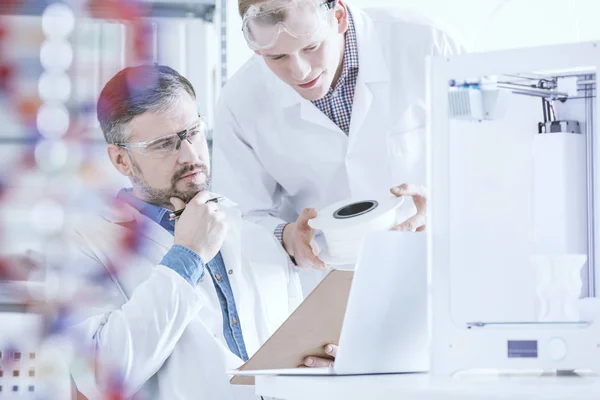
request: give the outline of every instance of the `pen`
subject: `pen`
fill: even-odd
[[[185,207],[183,208],[170,213],[169,215],[169,219],[170,221],[178,219],[185,209]],[[210,199],[205,202],[205,204],[212,202],[218,203],[226,198],[222,197],[216,197]]]

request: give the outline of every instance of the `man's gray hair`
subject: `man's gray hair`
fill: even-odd
[[[176,71],[168,66],[158,65],[141,65],[143,66],[129,67],[124,69],[115,75],[104,87],[100,95],[97,106],[97,114],[106,142],[110,144],[125,143],[129,138],[130,133],[126,131],[125,126],[136,116],[149,111],[154,112],[166,112],[176,105],[181,95],[185,92],[195,99],[195,92],[190,82]]]

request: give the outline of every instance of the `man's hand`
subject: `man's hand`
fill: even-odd
[[[206,203],[210,198],[208,192],[200,192],[186,205],[181,199],[174,197],[170,199],[175,209],[178,210],[186,207],[175,224],[174,243],[186,247],[195,252],[199,255],[204,263],[206,263],[213,259],[220,249],[226,236],[228,226],[223,213],[219,212],[218,205],[213,202]]]
[[[305,208],[295,223],[291,223],[286,225],[283,231],[283,244],[285,249],[292,258],[293,256],[296,263],[299,267],[313,268],[322,270],[326,268],[325,264],[315,255],[314,240],[315,230],[308,225],[308,221],[317,216],[316,210],[311,208]]]
[[[337,352],[338,346],[333,344],[327,344],[324,348],[325,353],[333,358],[333,360],[331,359],[324,358],[313,356],[309,356],[304,359],[302,367],[308,367],[312,368],[319,367],[333,367],[333,366]]]
[[[427,219],[427,196],[426,189],[424,186],[412,184],[403,184],[399,186],[391,189],[391,193],[398,197],[403,196],[411,196],[418,212],[417,213],[403,222],[393,227],[392,230],[403,231],[409,231],[420,232],[425,230]]]

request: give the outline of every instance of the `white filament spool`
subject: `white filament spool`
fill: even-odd
[[[338,202],[318,211],[317,217],[309,221],[309,225],[314,229],[322,231],[325,239],[326,246],[319,255],[320,259],[327,264],[334,265],[340,265],[351,264],[355,262],[361,247],[363,238],[369,233],[388,230],[397,224],[397,210],[404,203],[404,198],[391,195],[383,198],[373,199],[349,199]]]

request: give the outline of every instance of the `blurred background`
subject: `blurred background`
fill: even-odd
[[[64,346],[60,339],[60,327],[66,304],[73,300],[54,286],[52,269],[64,262],[70,250],[64,244],[64,232],[80,213],[98,206],[91,193],[102,193],[108,198],[129,182],[115,172],[106,155],[106,146],[96,118],[95,104],[101,88],[115,73],[127,66],[150,62],[170,65],[188,78],[196,88],[198,108],[212,126],[214,106],[221,88],[252,54],[243,39],[236,0],[74,0],[68,1],[32,0],[0,0],[0,172],[0,275],[0,399],[8,393],[41,393],[45,381],[49,399],[70,398],[73,394],[67,374],[56,360],[57,354],[72,358],[81,352]],[[347,0],[348,5],[358,7],[393,6],[424,14],[440,23],[471,51],[484,51],[596,40],[600,39],[600,1],[589,0]]]
[[[104,0],[55,2],[47,0],[3,0],[0,6],[0,161],[1,170],[14,168],[38,138],[53,139],[68,137],[76,130],[78,138],[89,140],[91,145],[103,146],[102,138],[95,116],[95,102],[101,88],[112,75],[124,67],[146,61],[168,64],[189,78],[198,91],[198,107],[211,124],[214,105],[221,87],[252,54],[243,40],[236,0],[196,0],[130,1]],[[594,0],[430,0],[349,0],[348,4],[360,7],[394,6],[424,14],[440,23],[471,51],[483,51],[595,40],[600,39],[600,25],[596,21],[600,5]],[[63,149],[62,143],[55,146],[50,159],[35,162],[57,163],[72,156]],[[37,124],[49,122],[57,124],[53,132],[38,131]],[[104,157],[103,151],[92,151],[86,155]],[[108,170],[111,181],[124,182]],[[98,163],[102,170],[108,163]]]

